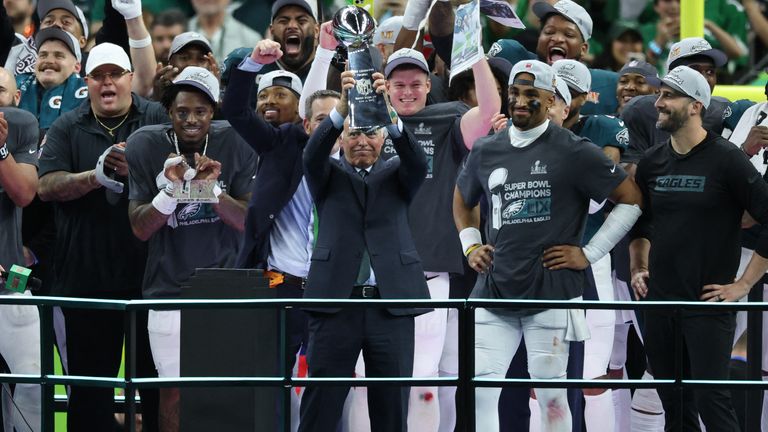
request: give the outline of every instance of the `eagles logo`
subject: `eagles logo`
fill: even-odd
[[[494,42],[490,48],[487,55],[490,57],[494,57],[498,55],[502,50],[502,48],[498,42]]]
[[[357,91],[360,95],[365,96],[373,92],[372,84],[370,79],[364,78],[366,79],[361,79],[357,81],[355,86]]]
[[[628,146],[629,142],[629,137],[628,130],[627,128],[623,128],[619,133],[617,133],[615,137],[617,142],[622,145],[627,146]]]
[[[520,213],[524,207],[525,203],[525,199],[521,199],[512,202],[505,208],[502,214],[503,218],[508,218],[513,217]]]
[[[202,203],[189,203],[178,213],[177,218],[181,221],[188,220],[192,218],[199,213],[202,208]]]
[[[723,114],[723,119],[729,118],[732,114],[732,108],[729,106],[727,106]]]

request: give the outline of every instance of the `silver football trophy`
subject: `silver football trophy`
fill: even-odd
[[[390,122],[387,105],[383,95],[375,92],[373,85],[372,73],[376,72],[369,49],[376,27],[375,19],[365,10],[355,6],[347,6],[337,11],[334,16],[332,24],[334,37],[346,47],[348,54],[348,69],[353,72],[356,83],[355,87],[351,88],[348,95],[349,105],[350,129],[369,130],[384,126]]]

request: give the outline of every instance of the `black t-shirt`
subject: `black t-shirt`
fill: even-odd
[[[698,301],[704,285],[733,283],[739,263],[740,253],[739,235],[742,214],[746,210],[765,227],[768,222],[768,186],[740,149],[719,136],[709,132],[705,140],[684,155],[675,152],[670,141],[648,151],[638,165],[635,179],[644,196],[643,214],[632,231],[632,238],[647,238],[651,243],[649,266],[650,275],[647,300],[684,301]],[[768,256],[768,237],[764,228],[757,250],[762,256]]]
[[[590,198],[600,203],[626,178],[626,173],[609,159],[597,146],[567,130],[550,123],[544,133],[530,144],[522,148],[511,146],[508,130],[476,141],[456,184],[465,202],[471,206],[477,205],[482,195],[486,196],[491,208],[486,229],[487,243],[495,247],[493,265],[490,271],[479,277],[471,296],[477,298],[545,299],[564,300],[580,296],[587,284],[586,272],[565,269],[553,271],[542,267],[542,254],[544,249],[558,244],[581,245]]]
[[[74,200],[54,203],[55,218],[57,235],[53,261],[54,278],[52,291],[55,295],[100,297],[110,292],[128,293],[132,296],[139,296],[146,256],[146,246],[133,235],[128,218],[128,179],[122,179],[125,185],[125,191],[115,205],[108,202],[106,188],[98,188]],[[115,142],[126,141],[130,134],[144,125],[168,122],[167,113],[161,105],[134,95],[130,113],[125,123],[115,131],[115,137],[110,137],[94,118],[89,102],[59,117],[50,128],[42,144],[39,173],[40,177],[55,171],[78,173],[93,170],[101,154]]]
[[[16,163],[37,166],[38,122],[32,113],[15,108],[0,108],[0,113],[3,113],[8,123],[8,137],[6,141],[7,149],[14,159]],[[8,271],[13,264],[24,265],[21,235],[22,209],[13,202],[4,189],[0,185],[0,264]],[[7,160],[1,163],[11,163]],[[4,289],[0,287],[0,293]]]
[[[186,203],[178,205],[166,224],[149,238],[149,251],[142,291],[145,298],[171,298],[180,296],[181,286],[187,282],[197,268],[223,268],[234,267],[242,234],[222,221],[211,204],[197,203]],[[175,149],[168,135],[171,125],[155,125],[140,129],[129,138],[126,148],[126,155],[130,170],[130,200],[149,203],[159,192],[156,179],[163,170],[164,162]],[[223,191],[235,198],[243,198],[250,192],[256,169],[256,156],[254,152],[226,121],[213,121],[209,131],[209,140],[206,155],[223,165],[218,184]]]
[[[644,95],[635,97],[628,102],[622,111],[621,118],[627,126],[629,134],[629,143],[627,151],[622,154],[622,162],[637,163],[642,157],[645,151],[655,146],[665,143],[670,138],[670,134],[655,127],[658,119],[658,112],[655,107],[657,95]],[[720,135],[723,129],[723,117],[731,102],[723,98],[713,97],[703,119],[704,128]]]
[[[428,164],[426,179],[409,206],[409,220],[415,243],[425,271],[461,273],[463,271],[461,246],[452,215],[452,203],[454,188],[460,165],[467,152],[461,132],[460,125],[462,115],[468,111],[469,107],[461,102],[450,102],[427,106],[415,115],[401,117],[404,125],[413,135],[425,151]],[[383,158],[388,159],[397,154],[390,138],[386,138],[381,153]]]

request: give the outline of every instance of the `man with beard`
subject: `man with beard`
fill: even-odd
[[[517,63],[510,74],[509,91],[513,128],[479,140],[469,155],[466,166],[459,176],[454,194],[453,211],[464,253],[471,267],[480,273],[471,297],[490,298],[579,300],[587,283],[586,267],[603,257],[630,228],[639,215],[640,192],[624,171],[588,141],[550,123],[546,116],[554,101],[556,78],[553,69],[543,62],[532,60]],[[475,325],[475,375],[479,377],[503,378],[521,340],[525,336],[530,376],[535,379],[565,378],[569,341],[588,338],[584,315],[581,310],[499,310],[477,309]],[[565,389],[535,388],[540,409],[542,431],[571,431],[571,421]],[[476,430],[499,431],[498,402],[501,388],[477,390]],[[600,202],[607,198],[618,204],[587,245],[580,247],[589,200]],[[479,215],[474,209],[484,195],[490,207],[486,234],[487,244],[483,244],[479,229]]]
[[[188,30],[203,34],[210,41],[217,62],[223,62],[225,55],[237,48],[244,46],[252,46],[262,38],[259,33],[234,18],[228,8],[231,0],[192,0],[192,6],[197,14],[189,21]]]
[[[646,211],[633,229],[630,247],[632,286],[638,298],[657,301],[739,301],[763,277],[768,267],[768,187],[740,149],[703,127],[704,114],[711,101],[710,84],[701,73],[687,66],[678,66],[662,79],[663,84],[655,105],[658,112],[657,127],[671,135],[670,139],[646,152],[637,167],[636,180],[642,191]],[[694,380],[725,380],[729,378],[730,353],[734,338],[735,314],[731,311],[711,310],[683,310],[679,320],[673,310],[650,310],[645,312],[645,350],[655,378],[672,380],[677,370],[673,347],[675,330],[681,328],[684,356],[682,374]],[[665,413],[667,431],[699,430],[699,418],[709,431],[738,431],[739,427],[728,390],[721,388],[701,388],[684,390],[681,399],[677,390],[663,387],[658,389]],[[735,280],[740,254],[739,230],[745,210],[763,225],[752,257],[743,275]],[[690,259],[694,250],[698,259]]]
[[[64,114],[55,121],[49,130],[41,150],[38,193],[42,200],[54,202],[56,237],[53,258],[52,294],[61,296],[114,299],[141,299],[141,281],[146,260],[146,249],[133,237],[128,219],[128,198],[124,186],[129,172],[124,153],[124,144],[129,135],[141,126],[168,122],[168,116],[161,107],[131,93],[132,72],[128,55],[118,46],[106,43],[93,48],[86,64],[86,82],[90,98],[77,108]],[[69,375],[116,377],[122,356],[124,312],[68,308],[62,310],[64,318],[64,329],[56,332],[60,347],[67,346],[62,360]],[[70,389],[67,420],[68,430],[113,430],[115,409],[113,389],[72,385]],[[137,332],[137,364],[139,376],[155,376],[146,332]],[[144,420],[156,427],[157,391],[142,390],[142,407],[147,400]],[[146,320],[146,314],[138,314],[139,319]]]
[[[155,58],[158,63],[167,63],[170,56],[170,50],[175,37],[185,32],[187,27],[187,17],[181,10],[173,8],[162,12],[156,15],[152,21],[149,30],[151,36]]]
[[[502,56],[513,64],[528,58],[536,58],[550,65],[560,59],[581,60],[588,52],[590,39],[592,35],[593,22],[588,12],[581,5],[569,0],[560,0],[552,5],[547,2],[538,2],[533,5],[533,11],[541,21],[541,28],[536,47],[536,54],[528,52],[518,41],[507,39],[494,43],[489,50],[489,56]],[[613,114],[616,110],[615,92],[617,76],[615,72],[599,69],[590,69],[592,87],[588,97],[588,103],[584,108],[584,114]]]
[[[278,61],[283,54],[278,43],[271,40],[262,40],[255,46],[251,55],[239,65],[231,68],[229,87],[222,104],[222,113],[235,129],[258,154],[260,161],[245,225],[245,236],[236,267],[263,269],[270,280],[270,287],[277,289],[278,297],[302,298],[314,242],[314,229],[315,217],[312,210],[312,202],[302,164],[302,154],[310,135],[329,114],[339,99],[339,93],[323,90],[308,97],[306,103],[306,117],[303,126],[296,123],[296,103],[272,109],[271,101],[280,93],[286,99],[296,99],[294,92],[302,90],[297,76],[280,69],[267,74],[259,83],[260,106],[257,114],[249,107],[248,97],[254,84],[254,76],[262,66],[269,66]],[[303,310],[293,309],[288,312],[287,321],[289,371],[293,369],[295,355],[307,340],[307,318]],[[298,414],[298,399],[292,391],[292,414]]]
[[[179,298],[182,287],[189,279],[197,268],[234,268],[244,227],[246,210],[256,166],[256,155],[226,121],[211,121],[219,98],[217,77],[205,69],[191,66],[182,71],[165,94],[163,102],[172,120],[172,124],[146,126],[127,139],[126,154],[130,175],[130,202],[128,213],[133,233],[142,241],[148,241],[149,253],[142,290],[145,299]],[[180,377],[180,328],[181,314],[179,310],[150,310],[147,324],[154,361],[160,377]],[[179,203],[173,194],[190,167],[194,167],[196,180],[216,181],[214,192],[218,203]],[[177,388],[163,388],[160,393],[161,429],[166,432],[178,431],[179,394]],[[205,247],[195,247],[195,242],[206,238]]]
[[[317,34],[319,30],[314,11],[306,0],[277,0],[272,7],[272,23],[269,28],[272,39],[280,44],[283,55],[279,61],[273,66],[295,73],[303,82],[307,75],[315,54],[317,43]],[[266,69],[263,73],[270,71]]]

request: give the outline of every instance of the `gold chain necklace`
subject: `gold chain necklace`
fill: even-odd
[[[114,137],[114,131],[118,128],[123,125],[130,113],[130,109],[119,123],[116,126],[111,128],[106,125],[99,119],[95,113],[94,111],[93,113],[94,117],[99,124],[104,128],[105,128],[111,137]]]

